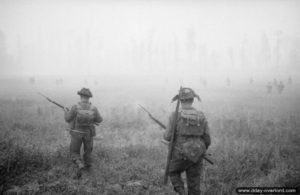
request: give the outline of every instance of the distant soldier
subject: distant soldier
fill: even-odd
[[[292,79],[290,75],[288,79],[288,84],[292,85],[290,84],[292,84]]]
[[[284,85],[282,81],[280,81],[277,87],[279,93],[280,95],[283,91],[284,87]]]
[[[61,78],[57,79],[56,79],[55,83],[56,81],[56,85],[62,85],[63,83],[63,79]]]
[[[35,78],[34,77],[30,77],[29,80],[30,85],[31,84],[35,84]]]
[[[103,120],[97,108],[90,103],[88,99],[92,97],[92,94],[90,90],[86,88],[82,88],[77,94],[80,95],[80,102],[72,107],[70,111],[65,108],[65,118],[66,122],[73,124],[70,131],[71,136],[70,151],[71,157],[73,161],[78,167],[79,170],[76,176],[81,177],[81,171],[84,167],[89,168],[91,167],[91,154],[93,146],[93,138],[96,134],[94,125],[97,123],[101,123]],[[83,143],[83,150],[84,148],[83,160],[81,159],[80,152],[81,146]]]
[[[184,195],[185,194],[184,184],[181,177],[181,173],[185,172],[187,179],[188,195],[200,195],[200,178],[201,170],[203,165],[202,159],[202,155],[205,153],[211,142],[208,125],[205,115],[200,111],[196,109],[192,106],[195,96],[200,100],[199,96],[195,94],[193,90],[189,88],[182,88],[182,89],[177,97],[180,101],[181,105],[178,115],[178,119],[176,123],[175,135],[174,140],[174,147],[179,148],[181,150],[174,149],[172,154],[169,166],[168,174],[175,191],[180,195]],[[174,123],[175,117],[175,112],[170,115],[169,120],[166,131],[164,135],[164,140],[170,141],[173,133],[171,125]],[[191,155],[199,158],[192,160],[186,157]]]
[[[272,87],[271,82],[268,82],[267,87],[267,92],[268,94],[272,93]]]

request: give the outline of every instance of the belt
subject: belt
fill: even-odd
[[[84,132],[73,129],[65,129],[70,132],[70,131],[83,134],[86,134],[88,132]]]

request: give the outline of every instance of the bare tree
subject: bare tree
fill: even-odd
[[[259,62],[263,67],[268,68],[270,66],[271,58],[271,52],[269,40],[266,34],[264,33],[262,33],[261,38],[261,43],[259,55],[258,60],[259,58]]]

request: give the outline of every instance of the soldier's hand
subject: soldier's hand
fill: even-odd
[[[70,112],[69,111],[69,110],[66,106],[64,109],[65,114],[66,113]]]

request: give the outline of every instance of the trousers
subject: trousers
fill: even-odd
[[[170,162],[169,169],[169,175],[170,179],[175,191],[178,192],[184,190],[184,183],[181,177],[181,175],[184,171],[186,174],[187,183],[188,191],[188,195],[200,195],[200,180],[203,163],[203,159],[201,157],[198,162],[195,163],[186,159],[182,158],[182,156],[181,155],[173,154]]]
[[[91,155],[93,148],[93,138],[91,135],[90,131],[81,131],[85,133],[74,132],[72,131],[70,132],[71,136],[70,151],[71,158],[78,166],[78,162],[79,163],[84,163],[84,166],[88,167],[91,166],[92,162],[92,158]],[[83,144],[83,151],[84,149],[83,158],[83,162],[82,161],[80,153],[81,147]]]

